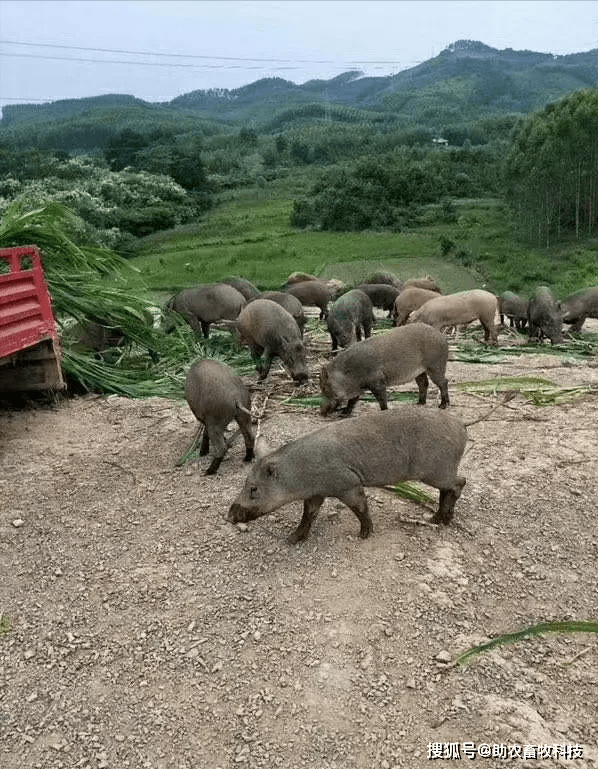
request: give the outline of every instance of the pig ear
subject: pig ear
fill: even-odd
[[[261,436],[257,436],[254,447],[254,451],[256,459],[262,458],[271,454],[273,450],[266,440],[266,439]]]

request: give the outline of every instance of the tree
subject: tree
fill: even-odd
[[[116,171],[120,171],[129,166],[137,168],[138,155],[149,143],[145,137],[139,133],[130,129],[125,129],[118,136],[113,137],[109,140],[104,154],[107,162],[111,170]]]
[[[546,246],[571,232],[578,238],[598,232],[598,88],[575,91],[562,100],[521,120],[515,129],[505,168],[508,198],[518,218],[521,230],[528,238]]]

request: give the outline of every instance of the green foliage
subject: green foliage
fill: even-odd
[[[118,247],[127,233],[139,237],[192,220],[204,209],[205,201],[176,184],[171,177],[129,170],[111,172],[89,158],[82,157],[53,162],[51,172],[42,178],[20,183],[13,180],[4,184],[4,191],[10,193],[0,200],[0,214],[8,206],[11,200],[19,202],[27,207],[38,207],[57,202],[69,207],[81,218],[87,239],[107,247]]]
[[[511,644],[524,639],[538,636],[549,632],[568,633],[566,634],[584,632],[598,633],[598,623],[593,621],[575,620],[568,620],[564,621],[553,621],[541,622],[512,633],[503,634],[486,643],[473,647],[459,655],[454,662],[459,665],[463,665],[474,656],[507,644]]]
[[[572,233],[577,239],[598,233],[598,87],[575,92],[562,100],[522,119],[515,129],[510,152],[506,162],[507,195],[515,211],[520,232],[528,241],[547,246]]]

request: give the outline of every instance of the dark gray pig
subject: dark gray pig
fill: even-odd
[[[528,306],[529,301],[510,291],[505,291],[499,299],[499,309],[501,324],[504,325],[504,319],[505,315],[509,319],[510,327],[514,327],[521,331],[525,328],[527,321]]]
[[[252,356],[256,362],[260,380],[265,379],[269,372],[273,359],[278,356],[291,374],[293,380],[299,384],[306,383],[309,377],[307,367],[305,349],[297,323],[290,313],[274,301],[260,298],[247,304],[240,314],[235,324],[240,342],[248,346]]]
[[[529,337],[530,341],[534,339],[542,340],[544,337],[548,337],[553,345],[563,343],[562,328],[562,312],[551,291],[547,286],[540,286],[534,293],[529,302],[528,309]]]
[[[587,288],[572,295],[561,303],[561,310],[563,314],[563,321],[568,324],[571,324],[570,332],[580,332],[586,318],[598,318],[598,286]]]
[[[248,301],[260,297],[260,292],[256,286],[246,279],[238,277],[225,278],[222,282],[232,286],[238,290],[245,298]]]
[[[330,288],[324,281],[318,280],[308,280],[289,285],[286,291],[297,298],[301,302],[303,306],[317,306],[320,310],[320,319],[325,319],[328,314],[328,305],[331,299]]]
[[[199,455],[207,455],[211,444],[214,455],[205,475],[216,474],[228,448],[224,435],[225,429],[231,421],[236,420],[245,441],[246,451],[244,461],[250,461],[254,456],[254,447],[255,439],[250,410],[250,394],[242,379],[234,373],[229,366],[212,359],[203,359],[196,363],[188,372],[185,384],[185,395],[188,405],[195,416],[204,426],[204,430]]]
[[[428,390],[428,375],[439,388],[441,395],[440,409],[449,405],[448,384],[445,373],[449,350],[447,341],[441,332],[423,323],[416,323],[401,327],[397,327],[358,343],[338,353],[332,362],[322,367],[320,374],[320,387],[325,398],[319,410],[324,417],[339,409],[344,416],[351,413],[362,393],[369,389],[376,398],[382,410],[387,409],[387,386],[391,384],[400,385],[415,379],[419,390],[419,404],[425,404]]]
[[[296,297],[284,291],[266,291],[261,294],[259,298],[268,299],[277,303],[289,312],[293,317],[297,323],[301,334],[303,337],[306,319],[302,304]]]
[[[369,338],[375,322],[372,303],[369,297],[362,291],[354,288],[338,298],[331,307],[327,320],[327,326],[331,336],[332,350],[337,350],[339,346],[344,348],[348,347],[356,341],[361,341],[363,335],[365,339]]]
[[[233,320],[237,318],[240,312],[247,303],[245,297],[234,287],[224,283],[216,283],[185,289],[173,297],[168,303],[167,308],[181,314],[186,319],[197,334],[202,333],[204,337],[208,338],[210,324],[224,319]]]
[[[394,286],[400,289],[403,287],[404,282],[391,273],[383,271],[378,271],[362,282],[366,284],[386,284]]]
[[[378,308],[387,311],[389,318],[393,309],[395,301],[400,292],[398,287],[387,284],[373,284],[364,283],[355,287],[364,292],[370,299],[373,305]]]
[[[291,544],[304,540],[325,498],[335,497],[349,507],[360,521],[360,536],[365,539],[374,531],[363,487],[381,487],[410,480],[418,480],[440,490],[439,507],[433,519],[434,523],[449,524],[454,514],[454,506],[467,480],[456,473],[467,442],[466,429],[462,422],[449,413],[403,406],[386,412],[372,414],[327,426],[291,442],[265,456],[260,456],[250,472],[243,489],[229,509],[228,520],[234,523],[253,520],[296,500],[304,500],[302,521],[289,538]]]

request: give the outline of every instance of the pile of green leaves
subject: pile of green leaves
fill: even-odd
[[[235,348],[230,333],[220,333],[208,340],[198,340],[190,327],[182,321],[176,322],[172,333],[166,334],[152,322],[157,311],[143,288],[129,289],[128,278],[133,268],[123,259],[110,250],[84,244],[80,220],[68,209],[57,203],[52,203],[40,208],[28,209],[21,203],[10,206],[4,214],[0,228],[0,247],[36,245],[42,250],[44,270],[58,323],[62,330],[64,351],[62,365],[68,382],[78,390],[118,394],[130,397],[156,396],[182,398],[184,394],[184,382],[187,370],[197,357],[209,357],[229,361],[234,358],[240,366],[249,366],[249,356]],[[129,342],[122,348],[110,348],[98,356],[94,351],[77,346],[77,324],[85,325],[90,321],[123,329]]]

